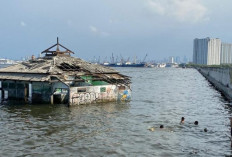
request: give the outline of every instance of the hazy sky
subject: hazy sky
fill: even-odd
[[[115,56],[121,54],[124,58],[137,56],[142,59],[147,52],[150,59],[160,59],[171,56],[183,56],[192,57],[193,39],[206,37],[219,38],[225,42],[232,42],[232,35],[231,31],[232,25],[232,0],[5,0],[1,0],[0,5],[0,57],[5,57],[13,59],[19,59],[25,56],[38,55],[40,52],[54,44],[58,35],[60,39],[60,43],[67,47],[75,52],[74,56],[86,59],[93,59],[93,56],[109,57],[113,52]]]

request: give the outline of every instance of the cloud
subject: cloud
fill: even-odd
[[[147,2],[151,10],[157,13],[157,14],[164,15],[165,13],[165,5],[164,7],[161,3],[150,0],[147,1],[149,2]]]
[[[67,20],[67,24],[68,26],[72,26],[73,23],[72,20]]]
[[[91,31],[91,32],[96,33],[100,32],[99,31],[95,26],[89,26],[89,27]]]
[[[24,27],[28,25],[23,21],[21,21],[20,24],[20,26]]]
[[[146,4],[148,7],[150,11],[159,15],[164,16],[173,17],[179,21],[186,22],[191,22],[195,23],[209,19],[207,16],[208,9],[198,0],[146,0]]]
[[[92,26],[89,26],[90,31],[96,35],[105,36],[109,36],[110,34],[106,32],[102,31],[101,31],[94,26],[90,25]]]
[[[111,19],[113,18],[109,19],[109,24],[115,24],[119,22],[117,19]]]

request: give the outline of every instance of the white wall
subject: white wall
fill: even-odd
[[[125,90],[119,90],[118,86],[114,85],[104,85],[100,86],[90,86],[74,87],[70,87],[69,105],[73,105],[86,104],[98,102],[105,102],[121,100],[130,100],[131,98],[131,90],[127,87],[125,85]],[[80,90],[85,90],[81,92],[79,92],[77,91]],[[106,90],[103,90],[104,89]]]

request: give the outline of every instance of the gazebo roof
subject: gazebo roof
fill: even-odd
[[[70,56],[71,52],[73,54],[75,53],[59,43],[59,39],[57,36],[57,43],[45,50],[41,52],[41,54],[45,53],[45,56]],[[60,48],[58,47],[62,47],[64,50],[65,51],[60,51]],[[56,50],[52,50],[55,46],[56,48]]]

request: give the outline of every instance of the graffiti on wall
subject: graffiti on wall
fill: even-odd
[[[83,93],[75,93],[71,94],[71,102],[74,104],[79,104],[88,103],[100,100],[107,100],[115,98],[115,95],[112,95],[112,92],[106,93],[108,92],[100,93],[95,92],[97,93],[91,92],[87,92]]]
[[[71,89],[70,94],[70,103],[73,104],[83,104],[96,102],[103,101],[113,101],[118,99],[119,100],[126,100],[130,99],[130,92],[127,91],[129,90],[123,90],[119,93],[118,89],[115,85],[111,86],[113,85],[109,86],[93,87],[86,88],[85,86],[85,90],[81,90],[79,89],[84,89],[84,87],[80,88],[75,88]]]
[[[119,99],[123,101],[128,100],[132,99],[131,98],[130,94],[128,90],[124,90],[120,95],[119,93]]]
[[[97,101],[95,100],[99,99],[99,93],[87,92],[85,93],[73,93],[71,97],[73,105],[74,104],[85,103],[90,102]]]

